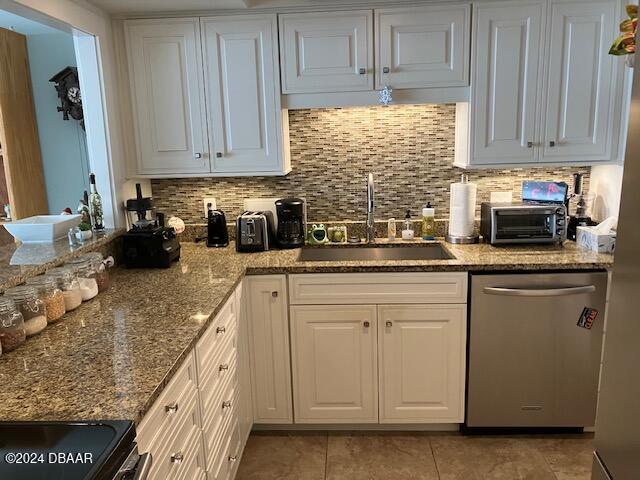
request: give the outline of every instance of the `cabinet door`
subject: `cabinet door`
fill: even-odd
[[[465,86],[469,84],[469,41],[471,29],[470,22],[471,16],[470,5],[443,6],[429,6],[407,9],[383,9],[375,11],[376,21],[376,82],[377,86],[388,85],[394,88],[411,88]]]
[[[253,16],[242,16],[202,18],[204,63],[209,121],[209,132],[213,154],[211,160],[212,172],[217,174],[282,173],[282,153],[279,147],[279,140],[282,136],[279,77],[277,69],[277,23],[275,15]]]
[[[209,172],[208,146],[201,56],[199,22],[196,17],[182,19],[136,20],[125,22],[125,27],[134,115],[134,124],[137,152],[137,173],[152,175],[181,173],[188,174]]]
[[[282,87],[282,93],[341,92],[348,91],[364,91],[373,89],[373,59],[372,10],[323,13],[287,14],[280,15],[280,48]]]
[[[251,377],[249,347],[249,331],[248,318],[245,306],[244,285],[243,281],[236,289],[235,293],[237,324],[237,346],[238,364],[237,371],[239,394],[239,406],[238,410],[240,437],[243,448],[253,426],[253,411],[251,385]]]
[[[551,6],[549,62],[546,95],[546,113],[544,117],[543,153],[542,162],[611,161],[614,156],[614,105],[617,99],[617,73],[621,65],[619,60],[607,53],[612,40],[617,34],[615,15],[616,1],[595,2],[553,2]]]
[[[289,337],[287,313],[287,304],[286,281],[284,275],[269,275],[265,276],[248,276],[245,281],[246,307],[250,333],[250,353],[252,380],[252,392],[255,423],[292,423],[291,377]]]
[[[297,306],[291,307],[291,324],[295,422],[302,423],[377,423],[378,417],[377,399],[376,316],[376,306]]]
[[[412,423],[463,422],[464,414],[465,352],[466,338],[466,305],[388,305],[378,307],[379,331],[380,423]]]
[[[544,2],[501,2],[476,4],[474,12],[474,43],[471,118],[471,140],[472,156],[470,160],[472,165],[531,163],[538,160],[538,149],[535,144],[536,132],[537,107],[540,93],[540,59]]]

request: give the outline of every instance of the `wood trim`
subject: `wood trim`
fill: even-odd
[[[0,28],[0,142],[3,152],[4,167],[13,219],[19,219],[35,215],[48,213],[48,207],[34,104],[28,59],[26,37],[11,31]]]

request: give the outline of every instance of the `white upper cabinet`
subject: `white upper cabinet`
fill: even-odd
[[[535,162],[537,151],[535,147],[537,110],[540,96],[539,81],[541,71],[540,62],[542,47],[542,29],[544,2],[537,1],[512,3],[481,3],[475,5],[475,54],[473,59],[474,79],[472,83],[471,125],[470,140],[473,152],[474,165],[529,162]]]
[[[125,26],[137,150],[137,172],[141,174],[204,173],[209,171],[208,148],[200,44],[199,20],[195,18],[144,20],[127,21]]]
[[[616,97],[616,58],[608,54],[609,45],[616,36],[616,1],[570,3],[554,1],[550,5],[550,35],[548,77],[546,96],[546,111],[543,128],[544,136],[541,140],[543,145],[541,162],[606,161],[612,159],[616,130],[613,120]]]
[[[376,82],[377,86],[388,85],[393,88],[414,88],[460,86],[469,85],[469,57],[471,9],[469,5],[456,5],[452,6],[426,6],[422,7],[381,9],[375,11],[376,51]]]
[[[212,152],[211,161],[213,173],[222,175],[231,174],[276,174],[282,172],[282,142],[278,140],[282,135],[277,43],[277,21],[275,15],[244,15],[225,17],[202,18],[203,55],[207,98],[209,134]]]
[[[282,93],[305,93],[373,90],[373,59],[372,10],[342,11],[324,13],[280,14],[280,52],[282,87]]]

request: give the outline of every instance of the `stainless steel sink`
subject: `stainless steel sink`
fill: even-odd
[[[439,244],[435,243],[426,245],[396,245],[378,246],[374,245],[358,246],[331,246],[309,247],[303,248],[298,258],[299,261],[373,261],[396,260],[440,260],[455,259]]]

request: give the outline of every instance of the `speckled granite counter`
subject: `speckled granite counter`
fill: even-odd
[[[564,247],[538,247],[496,248],[485,245],[455,246],[445,245],[456,260],[364,262],[297,262],[298,250],[278,251],[254,254],[238,254],[230,247],[223,249],[208,249],[202,245],[184,243],[181,261],[167,270],[127,270],[119,267],[113,271],[111,288],[64,318],[14,351],[0,356],[0,420],[89,419],[132,419],[139,422],[224,302],[245,274],[365,271],[540,270],[608,268],[614,257],[586,252],[571,245]]]
[[[61,264],[70,258],[79,254],[101,249],[123,234],[125,229],[106,230],[102,236],[95,237],[76,247],[71,247],[66,238],[62,239],[50,244],[45,243],[33,244],[27,244],[11,243],[0,246],[0,292],[24,282],[28,278],[42,273],[47,269]]]

